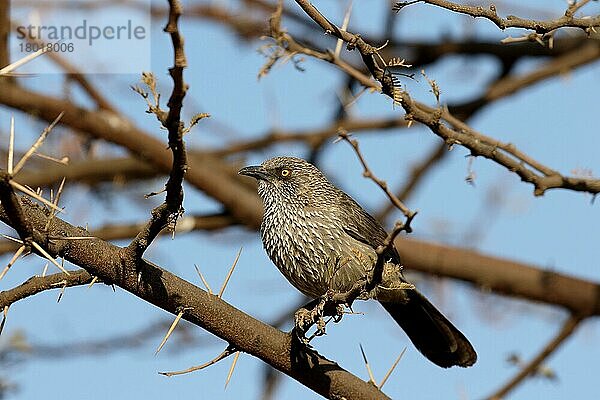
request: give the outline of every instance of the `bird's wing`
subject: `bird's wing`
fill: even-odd
[[[387,233],[377,220],[368,213],[353,199],[348,195],[340,190],[338,198],[339,205],[335,208],[341,211],[337,217],[342,221],[344,231],[354,239],[368,245],[374,249],[382,245],[387,237]],[[396,264],[400,264],[400,258],[396,249],[392,247],[383,254],[385,261],[390,260]]]

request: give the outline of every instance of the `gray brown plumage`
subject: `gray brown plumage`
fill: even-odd
[[[258,192],[264,203],[264,215],[261,227],[261,234],[263,245],[271,260],[292,285],[309,297],[318,298],[331,289],[338,292],[346,292],[359,280],[370,276],[377,260],[376,248],[382,245],[387,235],[379,223],[348,195],[334,186],[316,167],[302,159],[290,157],[276,157],[266,161],[260,166],[245,167],[238,173],[256,178],[258,182]],[[405,289],[398,252],[393,248],[383,255],[385,262],[385,275],[379,288],[368,295],[377,299],[407,334],[417,349],[430,360],[441,367],[461,366],[466,367],[475,363],[477,356],[472,346],[462,333],[435,308],[430,302],[415,289]]]

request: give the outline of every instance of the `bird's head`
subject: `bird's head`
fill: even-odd
[[[286,201],[286,202],[299,200],[305,203],[312,197],[320,192],[325,186],[329,188],[330,184],[318,168],[303,159],[292,157],[277,157],[266,160],[260,166],[249,166],[243,168],[237,173],[255,178],[258,182],[258,192],[268,206],[270,200]]]

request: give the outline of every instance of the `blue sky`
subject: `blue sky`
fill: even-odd
[[[465,183],[468,165],[467,150],[456,146],[409,201],[409,207],[420,211],[413,224],[415,237],[458,245],[596,281],[600,279],[597,263],[600,255],[597,232],[600,211],[588,195],[564,191],[552,191],[540,198],[532,197],[533,188],[491,161],[476,158],[472,167],[476,175],[474,187]],[[416,283],[460,328],[475,345],[480,359],[473,368],[444,370],[432,365],[417,352],[394,322],[374,303],[362,303],[355,308],[365,314],[347,316],[313,344],[322,354],[367,380],[358,345],[362,343],[378,380],[406,345],[407,352],[384,389],[392,398],[434,399],[439,398],[474,399],[488,395],[517,371],[504,360],[512,351],[531,359],[558,330],[566,315],[561,310],[479,293],[473,288],[455,282],[427,281],[416,275]],[[303,64],[306,72],[297,72],[290,63],[277,67],[259,82],[256,76],[265,59],[255,51],[262,43],[243,44],[227,29],[211,22],[183,20],[189,66],[185,78],[190,85],[185,112],[188,117],[197,112],[210,112],[212,119],[201,123],[187,139],[191,147],[224,145],[229,140],[254,137],[273,127],[292,129],[317,127],[327,122],[336,108],[335,93],[342,83],[332,66],[310,59]],[[241,356],[228,389],[223,389],[231,359],[202,371],[171,379],[157,375],[157,371],[181,369],[204,362],[219,353],[226,344],[197,328],[204,341],[182,349],[169,342],[158,356],[153,356],[163,332],[143,348],[99,356],[30,360],[3,373],[20,386],[12,398],[147,398],[184,397],[204,399],[260,399],[263,363],[246,354]],[[493,104],[469,122],[475,129],[514,144],[537,159],[566,174],[578,169],[600,170],[597,112],[600,71],[597,63],[534,86]],[[224,296],[229,303],[264,321],[270,321],[298,302],[299,295],[280,275],[263,252],[258,234],[238,227],[217,233],[195,233],[155,242],[146,257],[187,280],[200,284],[193,266],[197,263],[213,287],[219,287],[238,249],[243,246],[242,258]],[[29,342],[65,344],[130,332],[170,315],[120,290],[97,285],[91,289],[71,288],[57,305],[57,292],[44,293],[13,305],[0,343],[21,330]],[[593,398],[598,395],[593,366],[600,355],[598,322],[590,319],[547,361],[559,376],[556,382],[533,379],[518,387],[511,399]],[[426,129],[414,125],[411,129],[358,136],[366,159],[378,176],[399,188],[410,168],[440,140]],[[69,222],[97,227],[109,222],[145,220],[157,200],[143,200],[142,194],[162,188],[161,180],[138,186],[100,201],[86,188],[70,185],[64,198]],[[482,39],[499,40],[505,36],[486,21],[454,16],[433,7],[417,4],[402,12],[397,32],[402,38],[459,38],[468,33]],[[321,166],[328,176],[370,210],[377,210],[387,199],[373,183],[361,177],[361,167],[348,145],[328,143]],[[465,100],[476,94],[475,88],[491,76],[494,64],[483,58],[469,61],[453,56],[426,70],[442,89],[442,103]],[[91,76],[92,80],[138,125],[164,138],[154,118],[144,113],[144,103],[128,87],[139,79],[133,75]],[[161,30],[163,22],[153,24],[152,65],[166,99],[171,84],[166,71],[171,62],[170,40]],[[385,2],[356,1],[350,28],[365,33],[377,33]],[[358,118],[401,114],[384,95],[364,94],[352,110]],[[25,149],[42,125],[4,108],[0,112],[0,131],[7,132],[9,115],[17,117],[17,146]],[[44,261],[33,256],[19,262],[0,284],[0,289],[11,287],[41,271]],[[215,203],[188,186],[184,206],[188,213],[212,211]],[[307,155],[305,148],[295,143],[248,155],[247,164],[254,164],[274,154]],[[311,399],[319,396],[286,377],[277,399]],[[40,75],[26,79],[26,85],[61,94],[61,84],[55,75]],[[340,21],[346,3],[319,1],[314,3],[333,21]],[[408,89],[417,99],[433,103],[425,79],[407,82]],[[489,192],[502,193],[502,204],[494,216],[479,212]],[[564,1],[531,1],[526,4],[556,15],[566,7]],[[481,229],[475,241],[465,244],[464,240],[474,225]],[[537,65],[531,60],[520,65],[518,71],[527,72]],[[502,14],[518,2],[497,4]],[[55,136],[68,138],[69,132],[58,130]],[[228,126],[227,133],[216,130],[219,125]],[[588,8],[598,14],[598,4]]]

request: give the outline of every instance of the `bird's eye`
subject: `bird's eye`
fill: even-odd
[[[286,178],[290,176],[291,174],[291,170],[287,168],[283,168],[282,170],[281,168],[280,175],[281,177]]]

